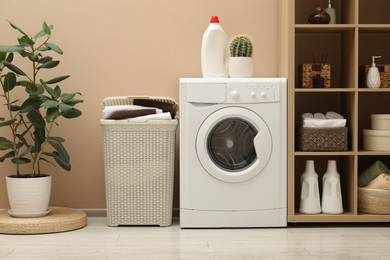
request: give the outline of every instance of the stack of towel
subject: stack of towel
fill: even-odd
[[[377,189],[390,190],[390,171],[388,167],[382,162],[381,161],[377,161],[369,167],[359,175],[358,181],[359,187],[361,187],[373,189]]]
[[[330,111],[325,114],[319,113],[306,113],[302,114],[302,126],[308,128],[328,128],[345,127],[346,125],[346,119],[341,115],[335,112]]]

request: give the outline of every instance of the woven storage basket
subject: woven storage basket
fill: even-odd
[[[363,213],[376,214],[390,214],[390,190],[373,189],[363,188],[358,188],[358,207],[359,211]]]
[[[103,131],[104,145],[104,163],[107,212],[107,222],[109,226],[128,225],[152,225],[169,226],[172,222],[172,211],[174,172],[176,130],[178,123],[177,119],[169,120],[150,120],[146,123],[130,123],[125,120],[102,120],[100,122]],[[114,105],[126,105],[133,104],[133,100],[137,98],[148,99],[176,104],[174,100],[164,97],[110,97],[103,100],[103,107]]]
[[[299,150],[304,151],[322,151],[326,152],[339,151],[348,151],[348,127],[330,128],[307,128],[301,127],[298,132],[298,146]]]
[[[316,74],[316,70],[320,70],[319,69],[320,64],[308,63],[304,64],[300,64],[298,67],[298,87],[305,88],[313,88],[313,79]],[[331,70],[331,65],[329,64],[324,64],[320,74],[324,79],[324,88],[330,88]]]

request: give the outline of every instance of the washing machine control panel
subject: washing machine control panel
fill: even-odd
[[[229,84],[228,82],[227,87],[227,96],[226,103],[257,103],[274,102],[278,102],[280,99],[279,88],[279,84],[271,83],[233,83]]]

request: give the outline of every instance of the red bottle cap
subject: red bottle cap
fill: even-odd
[[[211,23],[219,23],[219,21],[218,16],[212,16],[210,22]]]

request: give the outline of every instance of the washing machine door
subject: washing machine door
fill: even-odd
[[[241,182],[249,180],[259,174],[268,162],[272,151],[272,140],[270,131],[263,119],[255,113],[247,109],[240,107],[228,107],[219,110],[208,116],[199,129],[196,140],[196,147],[198,158],[202,165],[209,174],[222,181],[229,182]]]

